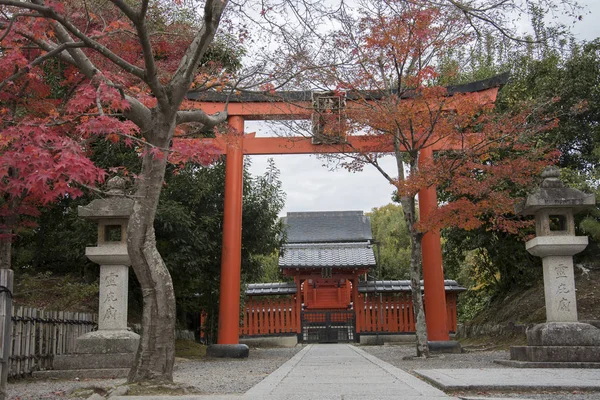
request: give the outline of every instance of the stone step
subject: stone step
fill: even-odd
[[[517,361],[540,362],[573,362],[600,363],[600,346],[511,346],[510,351],[510,359]]]
[[[58,370],[34,371],[32,374],[35,379],[74,379],[79,378],[84,379],[106,379],[127,378],[130,368],[112,368],[110,369],[88,369]]]
[[[113,368],[125,368],[129,369],[133,365],[135,354],[133,353],[116,353],[112,354],[82,354],[56,355],[53,360],[53,370],[71,370],[104,369],[108,367]]]

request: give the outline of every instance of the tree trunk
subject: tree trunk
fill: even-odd
[[[11,269],[11,261],[12,239],[12,231],[7,228],[3,229],[0,229],[0,269]]]
[[[12,231],[8,228],[0,229],[0,326],[0,400],[7,399],[6,391],[9,368],[9,358],[11,350],[12,312],[13,271],[10,269],[11,265],[12,235]]]
[[[173,376],[175,331],[176,312],[174,290],[171,277],[161,256],[157,250],[154,227],[154,222],[160,194],[163,184],[167,160],[167,154],[158,155],[151,153],[152,147],[146,144],[141,173],[136,182],[133,212],[129,220],[127,234],[128,250],[134,271],[142,289],[143,303],[142,331],[138,350],[128,378],[129,383],[143,381],[172,382]],[[164,122],[156,122],[152,133],[147,136],[149,143],[160,148],[167,148],[174,129],[174,123]]]
[[[426,322],[422,297],[421,282],[422,270],[421,245],[422,233],[418,232],[415,227],[416,220],[415,209],[415,199],[408,197],[401,197],[400,202],[404,211],[404,215],[406,223],[409,228],[411,243],[410,274],[411,282],[411,292],[415,317],[416,333],[416,345],[417,357],[429,357],[429,352]]]
[[[416,339],[416,349],[417,357],[429,357],[429,352],[426,322],[421,287],[422,265],[421,248],[421,244],[423,233],[418,231],[415,225],[417,221],[415,196],[400,196],[400,203],[403,209],[404,218],[409,231],[411,243],[410,275],[411,279],[411,292],[415,317]],[[403,154],[400,149],[399,135],[395,135],[393,140],[398,176],[400,180],[405,180],[405,175],[403,159]],[[418,169],[418,155],[413,153],[409,155],[410,159],[409,163],[410,173],[415,173]]]

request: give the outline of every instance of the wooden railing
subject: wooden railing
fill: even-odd
[[[412,299],[409,293],[397,295],[387,294],[361,294],[356,310],[356,331],[360,333],[376,332],[383,333],[410,333],[415,332],[415,320]],[[456,332],[457,326],[457,322],[456,318],[457,314],[457,297],[455,293],[447,293],[446,298],[447,320],[448,332]]]
[[[299,321],[298,311],[295,306],[295,302],[293,297],[283,298],[260,298],[248,297],[243,310],[243,316],[239,332],[240,336],[269,335],[273,335],[299,332],[298,320]]]
[[[415,317],[410,293],[394,294],[385,294],[366,293],[360,294],[354,309],[356,313],[356,333],[415,333]],[[300,332],[300,318],[293,296],[285,298],[267,298],[247,297],[240,324],[239,336],[247,336],[275,335]],[[448,332],[455,332],[457,328],[456,312],[457,302],[457,297],[455,293],[446,294]],[[201,325],[202,327],[207,316],[201,315]]]
[[[60,312],[39,310],[34,308],[22,307],[13,307],[11,349],[9,360],[9,377],[20,377],[31,373],[36,370],[51,369],[54,355],[67,354],[73,353],[75,349],[75,341],[77,337],[91,331],[97,323],[97,316],[89,313]]]
[[[358,307],[356,309],[356,331],[360,333],[376,332],[385,333],[393,333],[400,332],[405,333],[415,332],[415,323],[411,295],[369,294],[361,294]]]

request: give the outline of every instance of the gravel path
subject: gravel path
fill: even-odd
[[[203,394],[243,393],[260,381],[299,351],[301,346],[291,349],[280,348],[274,349],[251,349],[249,358],[245,360],[219,359],[210,359],[199,361],[177,359],[177,369],[174,375],[175,382],[190,385]],[[467,348],[467,353],[438,355],[425,360],[412,358],[414,351],[413,345],[405,345],[399,346],[361,346],[361,349],[397,367],[409,372],[419,369],[454,368],[506,368],[492,361],[499,359],[508,359],[508,351],[495,351]],[[25,380],[9,383],[8,394],[10,400],[55,400],[68,398],[83,399],[83,397],[68,397],[75,388],[93,387],[110,388],[124,383],[125,379],[114,379],[112,380],[51,380],[47,381]],[[491,397],[554,400],[600,400],[600,392],[589,392],[567,393],[561,392],[525,393],[478,392],[480,393],[448,393],[458,397],[473,397],[482,398]]]
[[[243,393],[260,381],[301,350],[301,345],[293,348],[251,349],[249,358],[244,360],[232,359],[220,359],[212,358],[200,361],[177,359],[176,363],[177,369],[174,374],[174,382],[190,385],[203,394],[214,394]],[[8,398],[11,400],[66,399],[74,389],[90,387],[109,388],[125,383],[125,379],[113,379],[109,380],[49,380],[45,381],[37,380],[21,380],[8,384]],[[72,399],[83,399],[80,397],[72,397]]]

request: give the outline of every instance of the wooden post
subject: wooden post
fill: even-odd
[[[301,320],[302,302],[303,297],[301,281],[300,277],[296,275],[295,280],[297,290],[296,294],[295,311],[295,320],[296,334],[302,334]],[[306,283],[305,286],[306,288]]]
[[[438,229],[426,232],[422,240],[422,257],[424,289],[424,300],[427,329],[427,336],[429,341],[449,341],[449,336],[447,325],[447,318],[444,276],[442,264],[442,257],[440,233]],[[420,190],[418,195],[420,218],[423,219],[437,208],[437,200],[435,187],[428,187]],[[419,163],[422,164],[429,162],[433,157],[433,150],[430,148],[423,148],[420,154]]]
[[[7,380],[10,367],[9,358],[11,350],[12,310],[12,295],[14,274],[11,269],[2,268],[0,271],[0,289],[3,289],[0,293],[0,369],[0,400],[3,400],[7,397],[6,392]]]
[[[243,139],[244,121],[243,117],[236,116],[229,118],[228,122],[230,127],[236,131],[235,136],[227,146],[225,181],[225,196],[223,226],[223,239],[221,268],[218,339],[218,344],[239,344],[239,319],[240,297],[242,214],[243,175]]]

